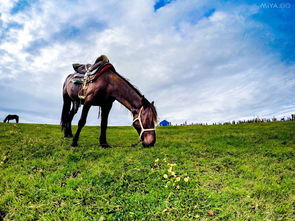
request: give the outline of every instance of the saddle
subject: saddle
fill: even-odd
[[[78,94],[79,98],[81,99],[85,99],[85,96],[88,84],[91,83],[99,77],[104,72],[110,68],[114,71],[116,72],[115,69],[111,63],[109,63],[109,59],[105,55],[101,55],[101,56],[97,58],[93,65],[89,64],[79,64],[77,63],[72,65],[73,67],[76,72],[71,80],[72,83],[79,85],[83,85],[80,90]]]
[[[84,64],[74,63],[76,64],[72,64],[73,68],[77,74],[79,74],[84,75],[89,69],[92,65],[90,64]]]
[[[91,75],[95,73],[95,70],[99,69],[105,63],[109,63],[109,59],[104,55],[102,55],[98,57],[94,63],[95,64],[82,64],[78,63],[72,64],[74,71],[75,69],[75,73],[74,77],[78,77],[79,78],[84,77],[85,74],[88,73],[88,75]]]

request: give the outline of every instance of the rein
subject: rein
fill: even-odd
[[[140,109],[138,116],[138,117],[133,120],[133,123],[137,121],[138,120],[140,124],[141,130],[141,132],[139,136],[139,141],[141,141],[141,138],[144,132],[150,131],[154,131],[156,130],[155,128],[145,129],[143,126],[141,118],[141,113],[143,109],[143,105]]]

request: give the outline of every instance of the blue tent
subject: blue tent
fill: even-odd
[[[160,126],[169,126],[172,124],[166,120],[164,120],[160,122],[159,125]]]

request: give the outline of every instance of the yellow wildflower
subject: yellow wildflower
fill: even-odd
[[[176,164],[174,163],[172,164],[168,163],[167,165],[171,167],[176,166]]]
[[[159,158],[158,158],[155,160],[156,164],[159,160]]]
[[[162,176],[166,179],[169,177],[167,176],[169,175],[165,174]]]
[[[189,180],[189,177],[185,177],[184,180],[186,182],[190,181]]]
[[[180,177],[176,177],[175,182],[179,182],[181,178]]]

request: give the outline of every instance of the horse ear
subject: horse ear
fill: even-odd
[[[145,108],[149,106],[150,106],[150,102],[143,96],[141,100],[143,107]]]
[[[154,101],[152,101],[151,104],[152,105],[154,106]]]

